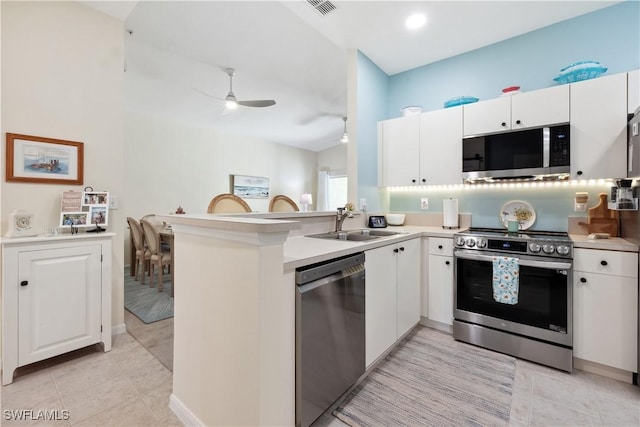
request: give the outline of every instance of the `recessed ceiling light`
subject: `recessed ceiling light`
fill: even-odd
[[[416,29],[420,28],[425,25],[426,21],[426,17],[424,14],[420,13],[416,13],[416,14],[411,15],[406,19],[405,23],[408,29]]]

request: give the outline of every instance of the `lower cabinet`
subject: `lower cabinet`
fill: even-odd
[[[398,243],[370,250],[365,252],[365,271],[366,289],[365,308],[366,330],[366,365],[369,366],[398,340],[403,335],[419,322],[420,316],[420,237]]]
[[[4,240],[2,261],[3,281],[3,384],[11,383],[15,368],[100,342],[104,343],[105,351],[111,348],[111,236],[96,238],[61,239],[45,238],[51,240],[20,243],[22,239]]]
[[[581,359],[632,372],[637,372],[638,308],[638,254],[630,253],[577,248],[574,252],[574,277],[573,284],[574,356]]]
[[[428,275],[428,295],[427,302],[428,306],[427,315],[429,320],[452,326],[453,322],[453,288],[454,284],[453,239],[449,238],[429,238]]]

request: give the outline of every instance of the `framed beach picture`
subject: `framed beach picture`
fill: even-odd
[[[233,194],[242,198],[269,198],[269,178],[241,175],[232,175],[232,192]]]
[[[89,212],[81,211],[76,212],[61,212],[60,221],[60,227],[64,228],[77,227],[87,227],[92,225],[89,222]]]
[[[77,184],[83,184],[83,154],[84,144],[80,142],[69,141],[35,136],[6,133],[6,181],[34,183]]]

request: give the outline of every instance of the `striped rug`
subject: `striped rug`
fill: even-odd
[[[152,289],[149,285],[150,278],[145,276],[145,284],[143,285],[129,274],[129,267],[125,267],[124,272],[124,305],[126,309],[137,317],[142,321],[147,324],[173,317],[174,313],[174,298],[170,296],[171,286],[170,274],[165,274],[163,278],[163,292],[158,292],[157,287],[157,276]]]
[[[383,360],[334,412],[335,417],[351,426],[493,426],[508,425],[515,370],[515,358],[455,341],[450,335],[424,327],[419,327]]]

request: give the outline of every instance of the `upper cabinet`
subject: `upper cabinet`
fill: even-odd
[[[382,186],[398,186],[415,185],[419,183],[419,146],[420,142],[419,135],[419,115],[414,115],[380,122],[378,131],[381,156],[381,178]]]
[[[540,90],[502,97],[477,103],[464,105],[463,132],[465,136],[479,135],[504,131],[531,128],[569,122],[569,85],[563,85]]]
[[[454,107],[425,113],[420,115],[420,184],[425,185],[438,185],[461,184],[462,178],[462,108]]]
[[[628,73],[628,95],[627,99],[628,103],[627,113],[632,115],[639,106],[640,108],[640,70],[636,70]]]
[[[462,108],[454,107],[396,119],[380,122],[379,129],[381,152],[381,186],[433,185],[456,184],[461,183],[462,159]]]
[[[627,122],[627,73],[622,73],[571,84],[571,121],[571,179],[588,179],[617,178],[626,176]]]

